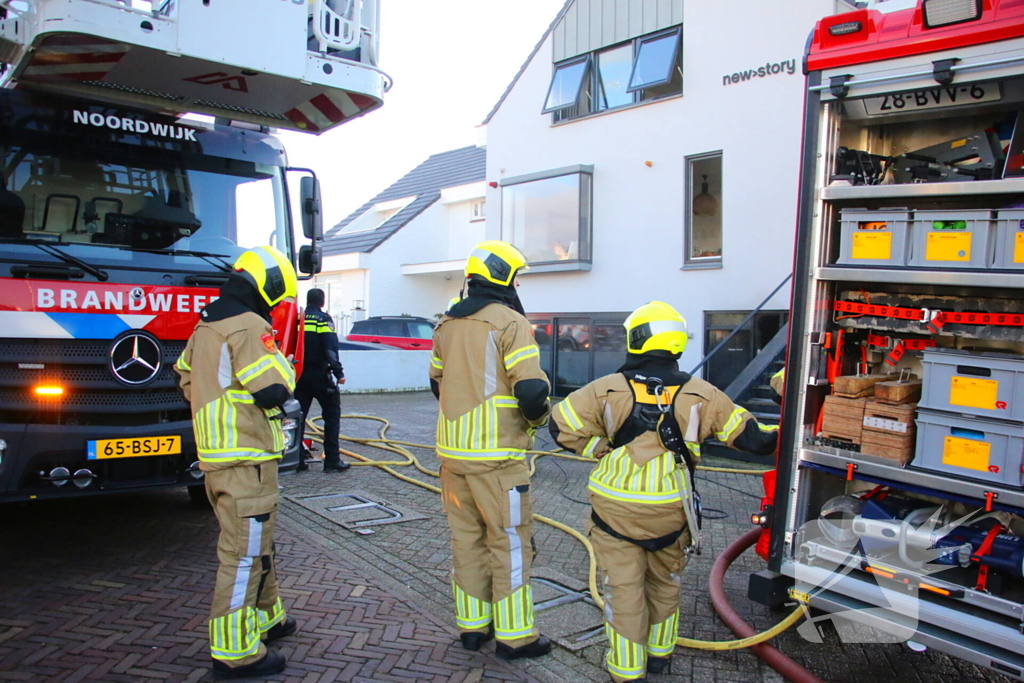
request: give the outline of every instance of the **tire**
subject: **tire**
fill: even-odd
[[[210,504],[204,483],[197,485],[192,485],[187,487],[188,494],[192,505],[198,508],[210,508]]]

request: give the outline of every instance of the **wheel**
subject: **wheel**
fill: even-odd
[[[197,485],[188,486],[187,489],[192,505],[202,508],[209,508],[210,504],[204,484]]]

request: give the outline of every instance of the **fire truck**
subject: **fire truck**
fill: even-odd
[[[820,20],[811,35],[804,63],[807,83],[790,331],[777,470],[766,476],[766,497],[754,521],[766,528],[758,548],[770,568],[752,576],[748,592],[756,601],[777,606],[795,599],[817,610],[799,630],[805,638],[820,642],[823,629],[834,627],[845,642],[901,642],[916,650],[933,648],[1024,681],[1024,84],[1024,4],[1017,0],[888,0]]]
[[[289,167],[284,147],[271,128],[319,134],[378,108],[391,80],[377,67],[379,0],[131,0],[0,0],[0,502],[99,494],[161,486],[187,486],[194,499],[204,498],[190,416],[172,369],[203,307],[216,298],[236,256],[249,247],[269,244],[283,251],[307,277],[319,271],[322,228],[319,185],[312,171]],[[278,347],[301,369],[301,312],[294,303],[275,308],[274,327]],[[289,444],[281,470],[293,470],[298,462],[297,425],[301,416],[293,410],[282,418]]]

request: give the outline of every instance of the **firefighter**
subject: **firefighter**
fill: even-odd
[[[295,384],[293,366],[277,349],[271,324],[271,309],[282,300],[297,295],[297,279],[290,261],[273,247],[259,247],[242,253],[218,299],[205,307],[185,349],[175,366],[186,398],[191,404],[198,455],[208,497],[221,527],[217,548],[219,564],[209,626],[214,678],[264,677],[283,671],[286,657],[276,652],[269,652],[264,644],[295,633],[296,621],[286,616],[279,593],[274,564],[274,531],[278,498],[278,462],[286,447],[281,422],[284,404],[291,399]]]
[[[304,361],[303,370],[296,387],[295,396],[301,405],[303,413],[303,430],[313,399],[318,401],[324,421],[323,447],[324,451],[323,472],[341,472],[350,468],[349,463],[341,461],[339,451],[340,401],[338,385],[345,384],[344,370],[338,356],[338,341],[332,317],[322,310],[325,300],[324,291],[315,287],[307,292],[307,302],[304,319]],[[299,470],[308,470],[304,456],[300,461]]]
[[[520,250],[502,241],[481,242],[471,253],[465,267],[469,295],[452,306],[435,329],[430,372],[431,387],[440,404],[436,446],[439,458],[444,507],[452,535],[454,592],[457,624],[464,649],[476,651],[491,637],[497,636],[496,655],[504,659],[541,656],[550,652],[551,644],[534,625],[530,573],[533,558],[530,480],[524,452],[532,447],[534,431],[545,424],[549,411],[549,382],[539,363],[539,351],[516,290],[516,276],[527,264]]]
[[[777,428],[764,427],[713,385],[679,370],[677,362],[688,340],[685,319],[667,303],[652,302],[638,308],[626,319],[627,359],[618,372],[596,380],[569,395],[554,410],[549,429],[556,441],[566,448],[598,462],[588,481],[592,511],[587,530],[601,569],[605,607],[606,632],[611,645],[605,661],[614,682],[644,680],[645,673],[666,673],[678,635],[680,576],[690,553],[700,549],[700,499],[694,487],[694,468],[700,457],[700,442],[713,435],[731,447],[765,456],[776,450]]]

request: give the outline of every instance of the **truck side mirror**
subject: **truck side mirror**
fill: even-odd
[[[323,221],[321,207],[319,180],[314,176],[303,176],[300,181],[300,197],[303,231],[305,237],[317,241],[323,238]]]
[[[300,247],[298,258],[298,265],[300,272],[310,275],[314,275],[320,272],[322,267],[322,248],[320,244],[304,245]]]

